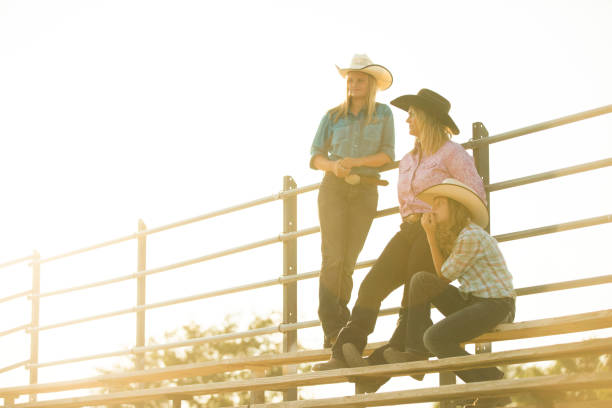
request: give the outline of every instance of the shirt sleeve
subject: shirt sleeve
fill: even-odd
[[[385,107],[385,114],[383,120],[383,128],[381,146],[380,151],[386,154],[393,162],[395,159],[395,140],[394,121],[392,112],[388,106],[384,105]]]
[[[442,266],[441,273],[444,277],[451,281],[456,279],[465,273],[470,265],[473,265],[476,258],[480,252],[481,241],[477,233],[473,231],[467,231],[463,230],[460,234],[451,253]]]
[[[446,165],[451,177],[456,179],[467,185],[473,189],[483,201],[486,205],[486,195],[484,185],[482,179],[476,169],[473,157],[460,145],[456,145],[456,150],[446,157]]]
[[[321,155],[327,158],[328,154],[330,133],[330,125],[329,114],[326,114],[321,120],[313,141],[311,148],[310,168],[315,169],[313,163],[314,156]]]

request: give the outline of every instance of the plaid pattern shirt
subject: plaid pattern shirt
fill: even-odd
[[[459,290],[464,293],[484,298],[507,298],[516,296],[512,282],[512,276],[509,272],[502,254],[499,249],[496,240],[480,227],[470,222],[459,234],[451,253],[442,266],[441,273],[444,277],[452,281],[457,279],[461,285]]]

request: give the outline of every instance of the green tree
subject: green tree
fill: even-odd
[[[281,343],[268,336],[258,336],[227,341],[219,343],[206,343],[182,349],[159,350],[145,354],[144,368],[147,369],[194,363],[277,353],[281,352]],[[220,327],[214,326],[203,330],[197,323],[191,323],[165,334],[163,343],[234,333],[238,330],[238,325],[233,316],[227,316]],[[154,388],[163,386],[200,384],[252,378],[249,370],[242,370],[233,372],[223,372],[195,377],[161,381],[144,385],[145,388]],[[228,394],[211,395],[196,397],[188,401],[189,406],[195,408],[212,408],[242,404],[248,404],[250,397],[247,391]],[[123,364],[117,365],[111,370],[98,370],[105,374],[113,372],[134,370],[137,357],[133,356]],[[248,330],[274,326],[276,319],[256,317],[249,326]],[[144,403],[145,408],[168,408],[168,401],[152,401]],[[103,392],[115,392],[136,389],[135,385],[124,385],[106,388]],[[282,394],[278,392],[266,392],[266,398],[270,400],[279,400]],[[281,375],[281,367],[274,367],[266,373],[270,376]],[[156,339],[150,339],[150,344],[157,344]],[[300,371],[309,369],[305,366],[301,366]]]
[[[519,365],[505,368],[506,378],[521,378],[542,376],[549,375],[572,374],[603,372],[612,372],[612,354],[600,355],[592,355],[556,360],[553,364],[543,367],[536,365]],[[538,402],[538,397],[545,400],[566,401],[580,401],[612,399],[612,390],[578,390],[576,391],[563,391],[552,393],[545,393],[538,395],[523,394],[515,396],[513,399],[520,404],[534,404]]]

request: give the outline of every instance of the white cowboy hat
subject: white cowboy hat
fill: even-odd
[[[486,205],[473,189],[457,180],[456,179],[448,178],[441,183],[428,188],[417,195],[417,198],[432,206],[435,197],[441,196],[450,198],[458,202],[466,207],[470,213],[472,221],[484,228],[489,224],[489,215]]]
[[[366,54],[355,54],[352,59],[350,66],[347,68],[340,68],[337,64],[336,67],[343,78],[346,77],[347,73],[351,71],[356,71],[363,72],[372,76],[376,79],[377,88],[382,91],[387,89],[391,86],[393,79],[391,72],[382,65],[374,64]]]

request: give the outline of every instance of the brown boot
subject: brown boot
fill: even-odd
[[[338,369],[343,368],[347,368],[347,364],[343,361],[337,358],[333,357],[329,360],[329,361],[313,365],[312,370],[315,371],[324,371]]]
[[[405,352],[400,351],[392,347],[388,347],[383,353],[384,358],[387,363],[397,363],[419,361],[427,360],[429,358],[424,354],[410,350]],[[411,377],[419,381],[422,381],[424,377],[424,374],[417,374],[415,375],[411,375]]]

